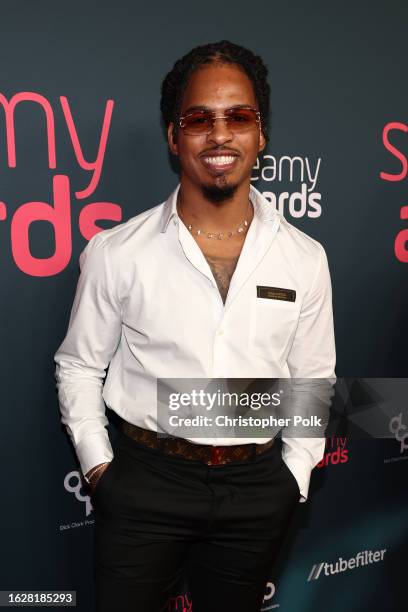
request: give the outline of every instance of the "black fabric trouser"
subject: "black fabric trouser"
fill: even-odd
[[[114,459],[100,478],[92,496],[95,520],[95,591],[97,612],[157,612],[166,609],[166,602],[172,587],[179,582],[182,575],[186,576],[193,603],[193,612],[258,612],[261,607],[267,581],[290,520],[299,500],[299,490],[295,477],[283,461],[281,454],[281,440],[277,439],[269,450],[253,459],[219,466],[211,466],[146,447],[120,432],[114,443]]]

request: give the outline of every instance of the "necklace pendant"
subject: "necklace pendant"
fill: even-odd
[[[206,230],[198,229],[194,230],[191,223],[187,225],[188,230],[194,235],[198,236],[202,235],[209,239],[215,238],[221,240],[225,238],[231,239],[235,235],[239,235],[243,233],[247,230],[248,226],[248,220],[244,219],[237,229],[232,231],[224,232],[207,232]],[[250,206],[250,200],[248,203],[248,211]]]

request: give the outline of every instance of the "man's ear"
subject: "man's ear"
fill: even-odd
[[[258,150],[259,152],[263,150],[265,148],[266,144],[266,140],[264,134],[262,130],[260,130],[259,133],[259,145]]]
[[[167,131],[168,144],[171,152],[175,155],[178,155],[178,149],[176,135],[174,129],[174,123],[170,121]]]

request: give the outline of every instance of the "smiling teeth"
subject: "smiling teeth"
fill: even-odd
[[[210,157],[205,157],[204,160],[208,163],[215,165],[224,165],[229,164],[233,162],[235,158],[234,156],[214,156]]]

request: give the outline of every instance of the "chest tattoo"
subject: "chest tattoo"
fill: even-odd
[[[239,258],[239,254],[236,256],[223,256],[205,255],[207,261],[210,267],[217,284],[220,293],[224,304],[225,303],[231,279],[237,264]]]

